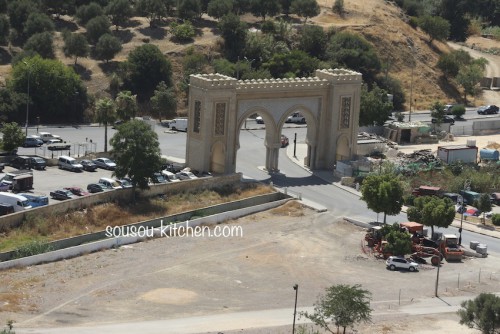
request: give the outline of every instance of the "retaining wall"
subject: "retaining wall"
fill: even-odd
[[[264,195],[253,197],[248,199],[232,202],[217,206],[222,212],[216,214],[187,221],[190,218],[183,219],[179,219],[184,215],[192,214],[192,212],[175,215],[175,220],[172,220],[173,216],[161,218],[129,225],[155,227],[160,226],[161,220],[168,221],[182,221],[179,223],[169,225],[165,232],[166,234],[170,235],[171,230],[179,226],[185,226],[194,227],[202,224],[209,225],[214,225],[227,220],[234,219],[282,205],[290,199],[287,198],[283,199],[284,194],[278,193]],[[53,242],[60,245],[86,241],[87,243],[74,246],[28,257],[0,262],[0,270],[16,267],[23,267],[75,257],[80,255],[105,249],[114,248],[124,245],[139,242],[148,239],[147,237],[137,236],[122,236],[109,238],[105,238],[105,232],[101,231],[93,234]],[[155,237],[162,237],[162,231],[157,228],[153,230]],[[245,204],[252,205],[247,207],[230,210],[227,209],[240,206]],[[97,237],[106,239],[90,242],[89,241]],[[215,207],[209,207],[201,210],[208,210]],[[4,257],[6,253],[0,255]],[[274,198],[274,201],[269,201]]]
[[[108,202],[132,202],[134,197],[133,188],[128,188],[124,189],[118,189],[89,195],[74,199],[62,201],[51,205],[35,208],[0,217],[0,233],[9,228],[14,228],[20,225],[25,218],[30,215],[46,215],[50,213],[65,213],[71,210],[80,210],[98,204]],[[172,183],[151,185],[149,189],[143,190],[139,192],[140,196],[147,197],[151,197],[163,194],[167,195],[187,191],[216,188],[233,184],[241,180],[241,173],[231,174],[233,175],[195,179]]]

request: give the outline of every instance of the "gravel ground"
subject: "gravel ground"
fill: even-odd
[[[141,321],[256,310],[293,307],[294,296],[292,287],[296,282],[300,287],[299,307],[312,305],[324,288],[334,284],[359,284],[373,293],[374,311],[386,311],[397,306],[401,289],[401,304],[410,303],[412,299],[433,296],[436,272],[432,266],[425,266],[417,273],[387,271],[382,261],[362,251],[363,230],[327,213],[317,213],[301,208],[303,215],[297,216],[297,209],[282,209],[261,213],[230,222],[230,226],[242,226],[243,237],[221,238],[197,238],[191,237],[163,238],[58,262],[0,272],[0,301],[0,324],[12,318],[18,327],[82,326],[127,321]],[[460,263],[445,263],[440,274],[440,294],[444,296],[470,294],[498,289],[500,262],[493,254],[486,259],[467,259]],[[399,333],[398,328],[408,329],[408,320],[386,315],[374,318],[374,323],[360,331],[374,333]],[[417,328],[424,321],[433,321],[435,327],[445,320],[445,327],[457,323],[456,315],[433,317],[412,317],[412,329]],[[249,333],[286,333],[290,330],[273,328],[244,332]],[[464,327],[458,326],[459,333],[467,333]],[[481,269],[483,279],[478,283],[478,274]],[[461,289],[456,288],[459,276]]]

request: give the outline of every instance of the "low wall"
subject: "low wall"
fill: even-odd
[[[133,188],[127,188],[125,189],[118,189],[89,195],[74,199],[62,201],[54,204],[49,205],[15,213],[1,217],[0,222],[0,233],[10,228],[14,228],[20,225],[25,218],[30,215],[46,215],[50,213],[64,213],[70,210],[80,210],[98,204],[108,202],[132,202],[134,197]],[[203,178],[172,183],[151,185],[149,189],[140,191],[140,195],[146,197],[151,197],[163,194],[172,194],[187,191],[216,188],[233,184],[241,180],[241,174],[237,173],[232,175]]]
[[[91,234],[84,236],[88,241],[98,237],[103,240],[90,242],[83,244],[71,246],[70,247],[28,257],[0,262],[0,270],[16,267],[23,267],[75,257],[80,255],[105,249],[114,248],[124,245],[139,242],[149,238],[142,236],[123,236],[106,238],[104,230],[100,232]],[[163,231],[157,228],[154,231],[154,237],[162,237],[164,232],[170,236],[170,231],[180,225],[192,227],[198,226],[202,224],[207,225],[214,225],[227,220],[239,218],[244,216],[276,207],[285,203],[288,199],[278,199],[284,196],[280,193],[275,193],[237,201],[241,204],[245,202],[248,204],[264,201],[268,202],[234,210],[226,210],[234,206],[234,202],[219,205],[221,212],[217,214],[190,220],[184,219],[179,223],[170,225]],[[161,220],[167,221],[173,221],[172,216],[171,216],[130,225],[138,226],[159,227]],[[69,238],[52,243],[68,243]],[[271,201],[267,201],[273,197],[277,200]],[[75,242],[77,237],[71,239]],[[179,218],[179,214],[174,217]],[[79,239],[79,243],[84,239]],[[0,256],[5,257],[5,253]]]
[[[486,119],[482,120],[478,120],[474,121],[472,127],[473,135],[484,135],[495,134],[500,133],[500,120],[496,119]]]

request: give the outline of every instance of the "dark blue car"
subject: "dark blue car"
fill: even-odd
[[[26,197],[29,203],[30,206],[34,208],[37,207],[48,205],[49,200],[47,196],[28,193],[22,193],[18,195],[20,195]]]

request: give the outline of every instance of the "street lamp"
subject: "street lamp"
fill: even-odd
[[[462,229],[464,214],[465,207],[464,198],[465,191],[471,190],[470,189],[470,185],[471,181],[467,179],[466,179],[464,183],[464,186],[462,196],[460,211],[461,211],[461,218],[459,232],[459,239],[458,244],[461,245],[462,239]]]
[[[295,291],[295,299],[294,314],[293,323],[292,334],[296,333],[295,332],[295,328],[296,312],[297,306],[298,288],[298,284],[295,284],[293,287],[293,288]]]
[[[412,66],[411,74],[410,91],[410,96],[409,117],[408,121],[411,122],[412,106],[413,98],[412,100],[413,86],[414,70],[416,63],[414,53],[414,48],[413,46],[409,46],[410,49],[412,54],[413,59]]]
[[[27,63],[29,62],[23,61],[22,62],[27,66],[28,70],[28,74],[27,93],[26,112],[25,134],[27,137],[28,133],[28,128],[29,115],[29,111],[30,91],[30,77],[32,64]]]

